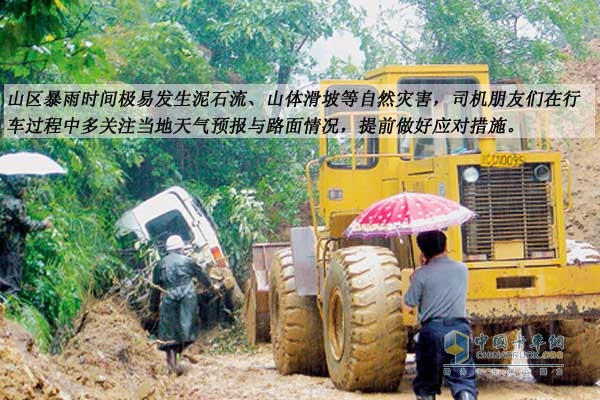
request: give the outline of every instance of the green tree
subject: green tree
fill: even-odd
[[[9,82],[77,82],[84,83],[97,82],[104,76],[109,74],[110,68],[104,63],[102,49],[97,46],[87,37],[83,35],[93,7],[74,0],[35,1],[35,2],[19,0],[0,2],[0,72],[0,83]]]
[[[585,44],[597,30],[600,14],[598,3],[593,0],[512,0],[503,1],[481,0],[472,1],[462,0],[411,0],[406,3],[418,6],[418,14],[424,21],[421,37],[416,46],[407,45],[414,51],[416,62],[431,63],[488,63],[492,78],[506,78],[519,77],[530,83],[555,81],[565,57],[564,50],[569,47],[575,55],[586,55]]]
[[[230,82],[265,83],[288,83],[293,73],[315,64],[314,60],[307,54],[307,50],[317,39],[331,36],[335,30],[343,25],[348,4],[346,0],[331,2],[323,0],[308,1],[304,0],[261,0],[249,1],[227,0],[208,0],[203,2],[183,1],[181,8],[171,16],[187,27],[199,43],[211,51],[210,63],[217,71],[219,79]]]

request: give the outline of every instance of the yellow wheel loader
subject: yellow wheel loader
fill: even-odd
[[[275,363],[280,373],[329,374],[336,387],[348,391],[395,391],[403,377],[406,353],[414,346],[412,339],[419,327],[414,315],[402,312],[401,302],[418,259],[414,238],[348,240],[343,232],[357,215],[374,202],[405,190],[438,194],[458,202],[476,212],[478,217],[464,226],[447,228],[450,257],[466,263],[469,269],[467,312],[475,333],[489,336],[488,351],[494,335],[506,333],[510,342],[522,333],[527,348],[538,334],[542,336],[538,350],[554,359],[538,358],[530,351],[528,363],[536,380],[552,384],[592,384],[600,379],[600,358],[595,354],[600,335],[600,264],[592,259],[568,260],[565,232],[565,204],[563,183],[569,181],[568,164],[558,152],[551,151],[547,137],[540,133],[539,140],[497,140],[491,137],[457,139],[369,135],[358,135],[358,118],[388,112],[374,107],[354,114],[340,109],[321,111],[342,117],[350,135],[340,138],[329,136],[320,138],[319,158],[306,164],[306,174],[313,226],[291,228],[291,243],[257,244],[254,248],[255,256],[246,309],[251,340],[271,339]],[[321,90],[377,91],[379,86],[465,84],[485,89],[490,83],[486,65],[385,66],[367,74],[364,81],[321,81]],[[550,337],[563,337],[562,349],[550,353]],[[557,374],[552,368],[544,374],[540,364],[563,365]],[[507,360],[483,359],[476,359],[486,365],[505,364]]]

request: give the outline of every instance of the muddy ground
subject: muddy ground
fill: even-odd
[[[600,205],[600,163],[597,158],[600,150],[600,39],[590,43],[590,49],[599,56],[582,62],[574,61],[568,63],[561,82],[565,83],[592,84],[596,85],[596,138],[582,139],[572,139],[554,140],[552,144],[555,149],[560,151],[570,162],[571,166],[573,207],[567,214],[567,222],[566,227],[568,237],[579,240],[583,240],[593,244],[596,248],[600,248],[600,220],[598,212]]]
[[[281,376],[276,371],[269,344],[257,347],[239,346],[240,335],[226,330],[219,330],[203,336],[193,347],[186,351],[183,363],[185,371],[181,377],[167,376],[164,356],[142,330],[133,314],[119,302],[107,300],[95,304],[87,310],[79,331],[61,355],[53,356],[38,354],[27,333],[9,321],[0,321],[0,400],[45,399],[133,399],[137,400],[170,399],[271,399],[294,400],[317,399],[412,399],[411,382],[415,373],[414,357],[409,354],[405,376],[397,392],[389,394],[363,394],[338,391],[327,377]],[[520,399],[524,400],[569,399],[600,399],[600,386],[588,387],[553,387],[535,383],[527,368],[512,367],[513,376],[508,376],[505,370],[498,370],[497,376],[490,370],[484,370],[479,376],[480,399]],[[441,399],[451,399],[448,389],[444,389]],[[236,348],[244,349],[233,353],[220,353]]]
[[[264,344],[253,353],[245,354],[210,356],[199,356],[199,364],[190,365],[185,376],[174,379],[174,384],[168,393],[178,399],[196,398],[209,400],[224,399],[279,399],[284,400],[335,399],[414,399],[411,389],[411,382],[415,374],[414,358],[409,356],[406,373],[398,392],[387,394],[371,394],[349,393],[336,390],[329,378],[301,376],[303,375],[280,376],[275,369],[269,346]],[[533,400],[567,399],[580,400],[600,400],[600,386],[590,387],[554,387],[534,383],[532,376],[527,369],[513,367],[514,376],[507,376],[505,371],[494,377],[491,370],[484,371],[479,377],[480,400],[510,399]],[[445,400],[452,399],[449,391],[446,387],[439,399]]]

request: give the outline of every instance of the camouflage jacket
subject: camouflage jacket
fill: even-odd
[[[8,195],[3,195],[0,205],[0,253],[8,253],[13,252],[22,254],[24,252],[26,235],[30,232],[42,230],[46,228],[45,222],[31,219],[27,214],[26,206],[21,199]]]

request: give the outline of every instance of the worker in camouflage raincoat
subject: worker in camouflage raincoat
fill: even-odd
[[[23,200],[26,190],[27,180],[23,177],[9,177],[6,181],[7,193],[3,194],[0,205],[0,291],[8,293],[12,293],[16,292],[20,289],[22,272],[24,262],[25,242],[27,234],[31,232],[43,230],[52,227],[48,218],[43,221],[36,221],[30,218],[27,214],[26,206]]]
[[[193,282],[193,278],[197,279],[203,284],[210,288],[211,283],[208,277],[200,267],[189,257],[183,255],[184,243],[181,237],[177,235],[171,235],[166,242],[166,249],[169,253],[156,266],[153,273],[153,287],[150,302],[150,307],[153,312],[158,310],[158,304],[160,300],[158,339],[160,340],[159,349],[166,351],[168,370],[169,374],[174,372],[181,374],[181,370],[177,366],[177,356],[189,345],[195,341],[199,333],[199,325],[198,304],[195,286]]]

